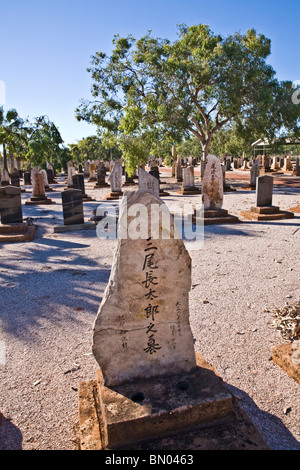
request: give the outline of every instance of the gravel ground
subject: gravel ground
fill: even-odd
[[[116,240],[99,240],[93,230],[54,234],[53,225],[62,224],[61,185],[54,186],[56,191],[48,194],[55,204],[47,206],[23,206],[23,218],[32,217],[39,228],[34,242],[0,245],[0,296],[1,300],[0,321],[0,345],[3,349],[0,364],[0,409],[4,416],[0,428],[0,450],[72,450],[76,448],[78,413],[78,385],[81,380],[94,379],[97,365],[91,353],[91,338],[92,326],[109,277]],[[299,248],[300,244],[300,213],[294,219],[268,222],[248,222],[231,225],[206,226],[204,243],[201,249],[195,250],[189,245],[192,262],[192,289],[190,293],[190,321],[195,340],[195,347],[214,367],[273,450],[300,450],[300,400],[299,385],[271,360],[273,347],[285,342],[273,325],[271,309],[300,300]],[[224,208],[234,215],[254,204],[255,192],[240,191],[224,193]],[[275,186],[273,203],[285,211],[300,204],[300,187]],[[176,194],[176,184],[167,188],[171,196],[163,199],[173,212],[178,212],[185,203],[199,200],[199,196],[183,197]],[[85,221],[107,193],[107,189],[92,189],[92,184],[86,184],[86,191],[96,201],[84,203]],[[22,195],[23,201],[30,197],[30,189]],[[111,205],[118,205],[114,200]]]

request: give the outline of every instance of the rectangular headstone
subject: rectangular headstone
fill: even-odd
[[[85,188],[84,179],[84,175],[82,174],[77,174],[72,177],[73,189],[76,189],[81,191],[83,196],[85,193]]]
[[[256,193],[256,204],[255,202],[256,207],[272,206],[273,192],[273,177],[265,175],[266,176],[261,176],[257,178]]]
[[[7,187],[0,188],[0,204],[1,222],[2,224],[23,223],[22,209],[21,198],[21,189],[17,187],[9,186],[5,186]]]
[[[82,191],[80,190],[71,189],[63,192],[62,193],[63,214],[64,218],[64,225],[84,224],[83,206],[82,197]]]

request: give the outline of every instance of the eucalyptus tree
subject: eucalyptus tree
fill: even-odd
[[[153,37],[151,32],[137,40],[131,35],[123,38],[116,35],[113,40],[113,48],[110,55],[103,52],[96,52],[91,61],[91,66],[88,70],[92,78],[92,100],[83,100],[76,111],[77,120],[84,120],[97,125],[103,136],[116,139],[123,151],[126,159],[134,163],[140,162],[157,142],[164,141],[175,143],[194,136],[200,143],[204,160],[209,153],[214,136],[227,125],[234,125],[244,138],[252,134],[273,138],[286,123],[286,119],[290,116],[289,128],[295,127],[295,120],[299,114],[299,108],[289,115],[292,104],[291,99],[287,102],[282,100],[292,88],[292,82],[280,83],[276,78],[274,69],[266,62],[271,50],[271,40],[251,29],[245,34],[238,33],[224,37],[213,33],[208,26],[199,24],[193,26],[179,25],[178,40],[172,41]]]

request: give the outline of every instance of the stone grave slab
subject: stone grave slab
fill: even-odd
[[[203,206],[195,210],[193,217],[194,224],[197,221],[205,225],[222,224],[231,224],[240,222],[237,216],[229,214],[227,210],[222,209],[224,192],[224,179],[222,166],[220,160],[215,156],[209,154],[205,165],[205,169],[202,181],[202,198]]]
[[[178,192],[178,194],[185,195],[197,195],[201,194],[201,190],[195,186],[194,173],[194,166],[190,165],[185,168],[183,168],[183,180],[181,188]]]
[[[117,160],[114,164],[113,168],[109,177],[110,184],[111,190],[109,194],[104,198],[107,200],[114,200],[118,199],[123,196],[122,187],[122,166],[120,162]]]
[[[82,191],[75,189],[71,189],[61,193],[63,210],[64,221],[64,225],[71,225],[84,224],[83,206],[82,199]]]
[[[273,176],[264,175],[257,178],[256,191],[255,206],[251,207],[249,211],[241,211],[240,215],[245,218],[250,220],[259,221],[268,221],[285,219],[289,219],[294,217],[294,213],[287,211],[281,211],[279,207],[272,205],[273,197]]]
[[[23,223],[22,207],[21,196],[21,189],[18,187],[10,186],[0,187],[0,208],[1,224],[5,225],[8,224],[13,224]]]
[[[34,238],[37,230],[37,226],[26,223],[22,223],[18,224],[0,225],[0,243],[19,243],[23,242],[32,241]]]
[[[80,382],[79,387],[79,450],[110,450],[108,443],[110,437],[118,450],[154,450],[158,451],[175,450],[269,450],[268,446],[256,428],[245,413],[240,408],[222,380],[216,373],[211,365],[207,363],[200,353],[196,353],[197,373],[187,380],[179,382],[171,378],[161,385],[151,383],[153,388],[149,390],[150,383],[137,384],[135,390],[105,390],[104,394],[112,395],[112,401],[110,406],[98,400],[99,391],[105,388],[102,382],[101,372],[99,371],[95,380]],[[170,430],[166,410],[162,410],[163,417],[155,416],[158,423],[155,427],[151,427],[149,435],[144,439],[151,409],[151,399],[156,413],[166,398],[165,393],[174,397],[173,406],[178,405],[177,413],[170,418],[177,422],[177,430]],[[115,407],[119,402],[126,406],[125,413],[118,418],[114,413]],[[185,396],[191,402],[196,401],[195,407],[185,408],[180,407],[185,400]],[[124,418],[127,414],[132,417],[131,425],[126,426]],[[124,443],[129,437],[136,440],[130,443]],[[187,397],[189,391],[193,386],[192,397]],[[118,429],[118,419],[121,425]],[[116,443],[119,438],[120,442]]]
[[[84,175],[82,174],[77,174],[72,177],[72,185],[73,189],[80,190],[82,193],[82,199],[84,202],[93,201],[93,199],[85,193]]]
[[[37,171],[32,171],[32,175],[31,176],[33,188],[32,191],[32,195],[30,199],[25,202],[25,205],[35,205],[52,204],[52,200],[47,197],[45,191],[44,182],[43,177],[41,173]]]

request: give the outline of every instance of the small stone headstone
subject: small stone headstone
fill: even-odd
[[[95,163],[91,163],[89,167],[89,182],[97,181],[96,180],[96,167]]]
[[[73,184],[73,179],[72,181],[74,174],[75,176],[76,172],[75,168],[71,165],[70,166],[69,164],[68,169],[67,186],[71,188]]]
[[[139,167],[138,174],[138,186],[140,190],[148,191],[159,197],[160,187],[159,181],[157,178],[146,171],[140,168]]]
[[[260,173],[260,168],[259,161],[257,160],[255,160],[251,167],[250,174],[250,185],[253,187],[257,186],[256,185],[257,178],[259,177]]]
[[[266,176],[261,176],[257,178],[256,193],[256,204],[255,202],[256,207],[259,207],[272,206],[273,192],[273,178],[274,177],[265,175]]]
[[[62,201],[63,209],[64,225],[68,225],[83,224],[84,222],[83,208],[82,197],[82,190],[70,189],[62,192]]]
[[[24,172],[24,185],[31,185],[31,173],[29,172]]]
[[[182,186],[185,187],[194,187],[194,167],[191,165],[190,165],[183,169],[183,181]]]
[[[18,187],[11,186],[7,186],[0,189],[0,202],[1,224],[7,224],[22,223],[23,221],[22,211],[21,196],[21,189]]]
[[[120,163],[121,162],[116,161],[114,165],[111,173],[109,179],[111,188],[111,192],[114,193],[122,192],[122,167]]]
[[[202,187],[202,194],[204,206],[204,210],[217,210],[222,208],[223,202],[223,173],[221,164],[219,159],[213,155],[209,155],[207,158],[206,166],[203,178]]]

